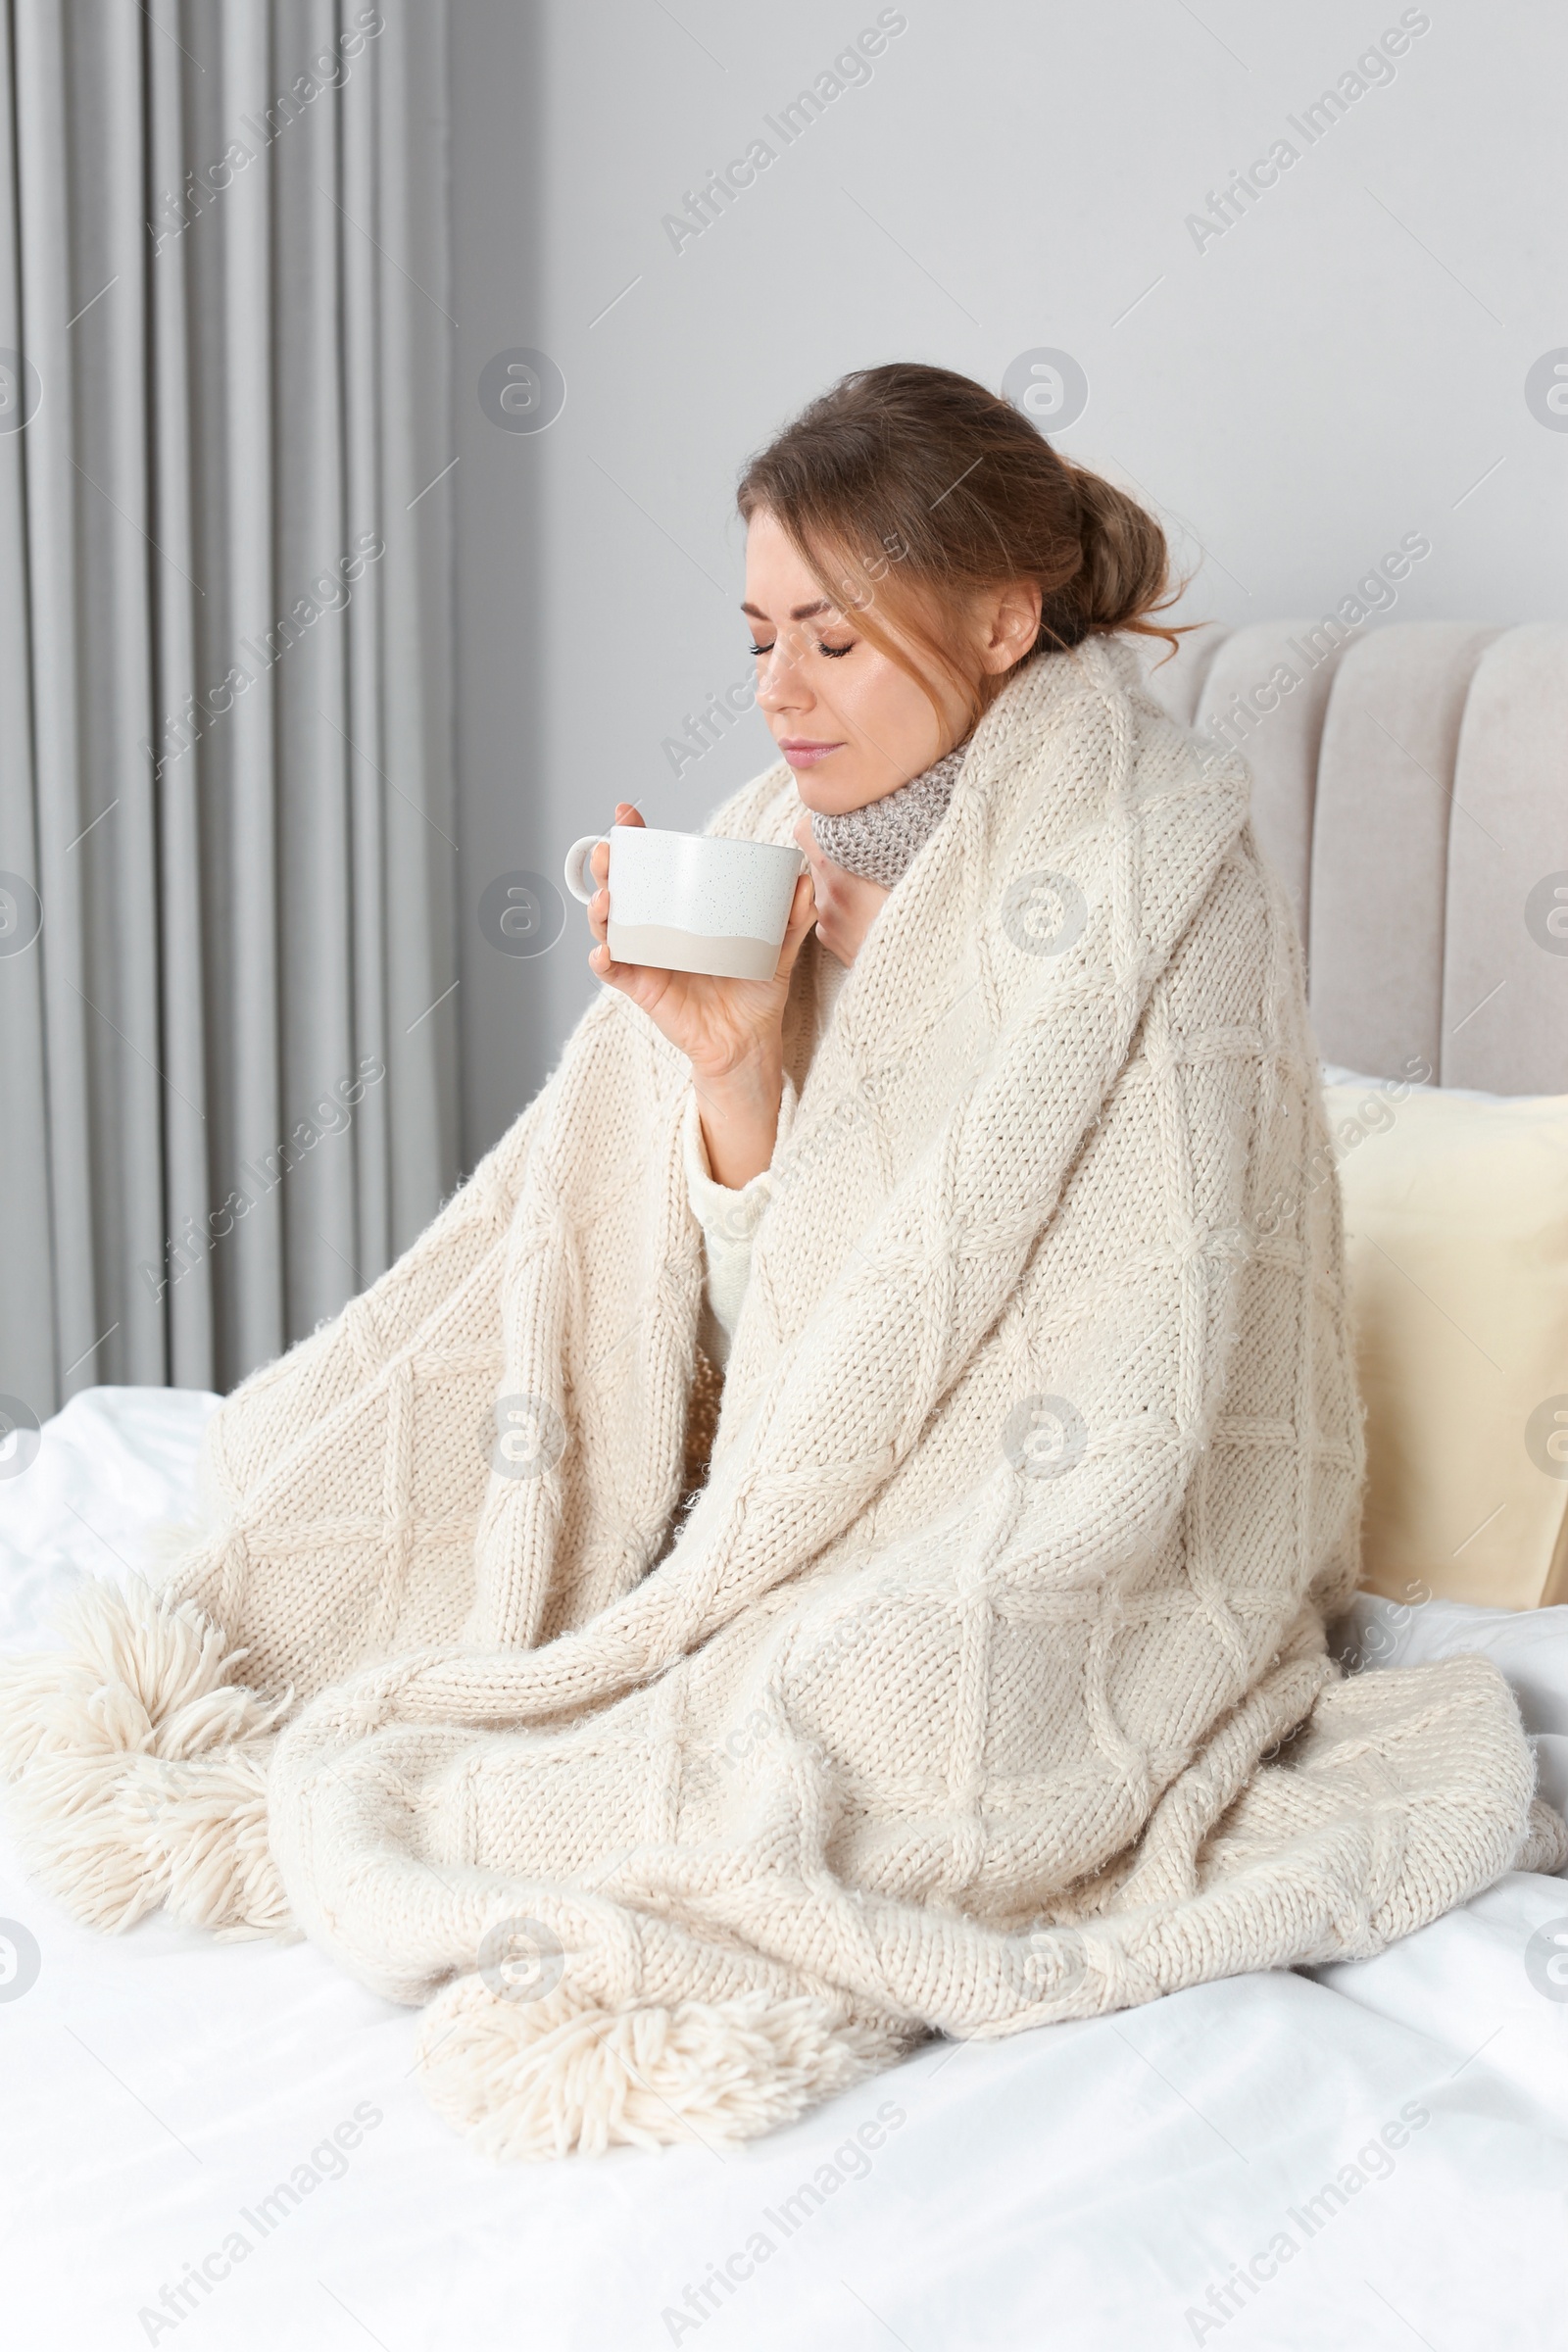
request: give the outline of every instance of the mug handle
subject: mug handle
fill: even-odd
[[[590,903],[598,888],[597,884],[589,886],[586,877],[587,860],[593,850],[609,837],[601,832],[579,838],[567,852],[564,863],[564,878],[568,889],[573,897],[585,905]]]

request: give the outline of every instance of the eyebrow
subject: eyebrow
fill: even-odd
[[[822,599],[810,604],[793,608],[789,618],[799,621],[835,610],[828,600]],[[753,604],[743,603],[739,609],[749,616],[765,621],[770,617]]]

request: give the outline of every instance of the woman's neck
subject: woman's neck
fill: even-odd
[[[830,814],[813,812],[811,831],[821,854],[843,869],[892,889],[945,814],[972,737],[966,737],[920,774],[885,796],[858,808]]]

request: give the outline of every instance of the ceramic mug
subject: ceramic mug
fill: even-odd
[[[796,884],[806,865],[798,849],[742,839],[616,825],[607,833],[584,836],[573,844],[565,858],[565,881],[574,898],[588,904],[596,889],[587,860],[602,839],[610,844],[608,943],[612,960],[673,970],[748,979],[770,979],[776,970]]]

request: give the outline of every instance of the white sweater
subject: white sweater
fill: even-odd
[[[694,1094],[688,1099],[683,1136],[684,1164],[691,1204],[704,1235],[706,1265],[704,1301],[698,1336],[703,1350],[721,1371],[725,1365],[750,1276],[754,1237],[769,1201],[772,1184],[772,1164],[740,1188],[727,1188],[712,1178]],[[825,1026],[848,968],[827,953],[819,965],[817,1039]],[[785,1074],[774,1152],[774,1157],[791,1130],[798,1097],[794,1082]]]

